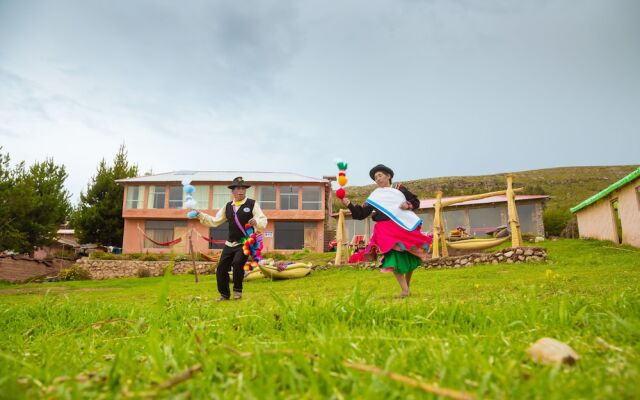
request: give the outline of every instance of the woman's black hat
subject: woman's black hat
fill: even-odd
[[[383,172],[393,178],[394,174],[393,170],[392,170],[388,167],[382,164],[379,164],[375,166],[370,170],[369,174],[372,180],[375,180],[374,176],[376,172],[382,171]]]

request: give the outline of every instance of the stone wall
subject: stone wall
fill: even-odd
[[[426,268],[457,268],[471,266],[477,264],[517,263],[530,262],[546,261],[547,254],[545,248],[533,247],[522,247],[518,248],[508,248],[492,253],[475,253],[449,257],[444,257],[436,259],[429,259],[422,265]]]
[[[77,261],[75,265],[84,268],[90,273],[91,279],[97,280],[128,277],[138,277],[141,271],[145,269],[149,271],[149,276],[162,276],[165,268],[169,265],[170,261],[151,261],[129,260],[102,260],[90,259],[85,257]],[[191,261],[174,262],[173,274],[184,274],[192,270],[193,266]],[[217,263],[196,261],[196,269],[199,274],[203,274],[210,273],[214,270]]]

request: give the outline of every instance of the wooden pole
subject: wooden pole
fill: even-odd
[[[334,265],[340,265],[344,264],[343,259],[346,259],[345,238],[346,236],[345,211],[344,209],[340,209],[336,231],[336,240],[337,244],[335,262],[334,260]]]
[[[370,235],[370,224],[371,220],[368,216],[365,220],[365,231],[364,238],[365,242],[368,246],[369,243]]]
[[[521,234],[519,221],[515,199],[515,191],[512,186],[513,180],[513,175],[509,174],[506,176],[507,182],[507,189],[508,215],[509,223],[511,232],[512,242],[512,247],[522,247],[522,238]]]
[[[432,258],[435,259],[440,258],[440,238],[442,233],[441,230],[441,205],[442,191],[436,191],[436,200],[434,214],[433,231],[432,254]]]
[[[189,251],[191,254],[192,264],[193,272],[194,270],[195,283],[198,283],[199,281],[197,269],[195,262],[195,255],[193,250],[192,237],[192,229],[190,229],[189,232],[188,236],[189,244]]]
[[[474,195],[465,196],[458,198],[442,202],[442,206],[443,208],[451,205],[467,201],[481,199],[494,196],[507,194],[507,189],[502,191],[497,191]],[[524,188],[517,188],[512,191],[517,192],[524,190]]]

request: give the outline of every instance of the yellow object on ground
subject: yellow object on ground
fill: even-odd
[[[245,281],[249,281],[254,280],[265,278],[265,276],[260,269],[256,268],[245,275],[243,280]],[[229,272],[230,278],[232,278],[232,272]]]
[[[447,241],[447,246],[455,249],[464,250],[481,250],[490,248],[498,245],[510,239],[510,236],[500,238],[476,239],[469,239],[453,241]]]
[[[287,266],[284,270],[280,271],[276,266],[272,264],[264,265],[258,265],[263,274],[267,277],[275,280],[284,279],[290,279],[301,278],[311,273],[311,263],[296,263]]]

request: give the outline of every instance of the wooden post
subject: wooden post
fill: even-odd
[[[368,216],[365,220],[365,231],[364,238],[365,242],[368,246],[369,243],[370,235],[370,226],[371,218],[369,217]]]
[[[436,191],[436,200],[434,214],[433,231],[432,254],[432,258],[435,259],[440,258],[440,238],[442,233],[441,230],[441,205],[442,191]]]
[[[195,282],[198,283],[199,281],[198,274],[195,262],[195,256],[193,248],[192,239],[192,230],[194,229],[190,229],[189,232],[188,236],[189,246],[189,252],[191,253],[193,272],[194,272]]]
[[[337,246],[336,251],[336,255],[334,265],[341,265],[347,263],[348,259],[346,258],[348,257],[347,252],[345,240],[346,236],[345,210],[340,208],[339,213],[338,221],[336,229],[336,244]]]
[[[513,182],[513,175],[509,174],[506,176],[507,182],[507,188],[508,216],[511,233],[512,241],[512,247],[522,247],[522,238],[521,234],[519,221],[515,199],[515,195],[514,190],[512,186]]]

